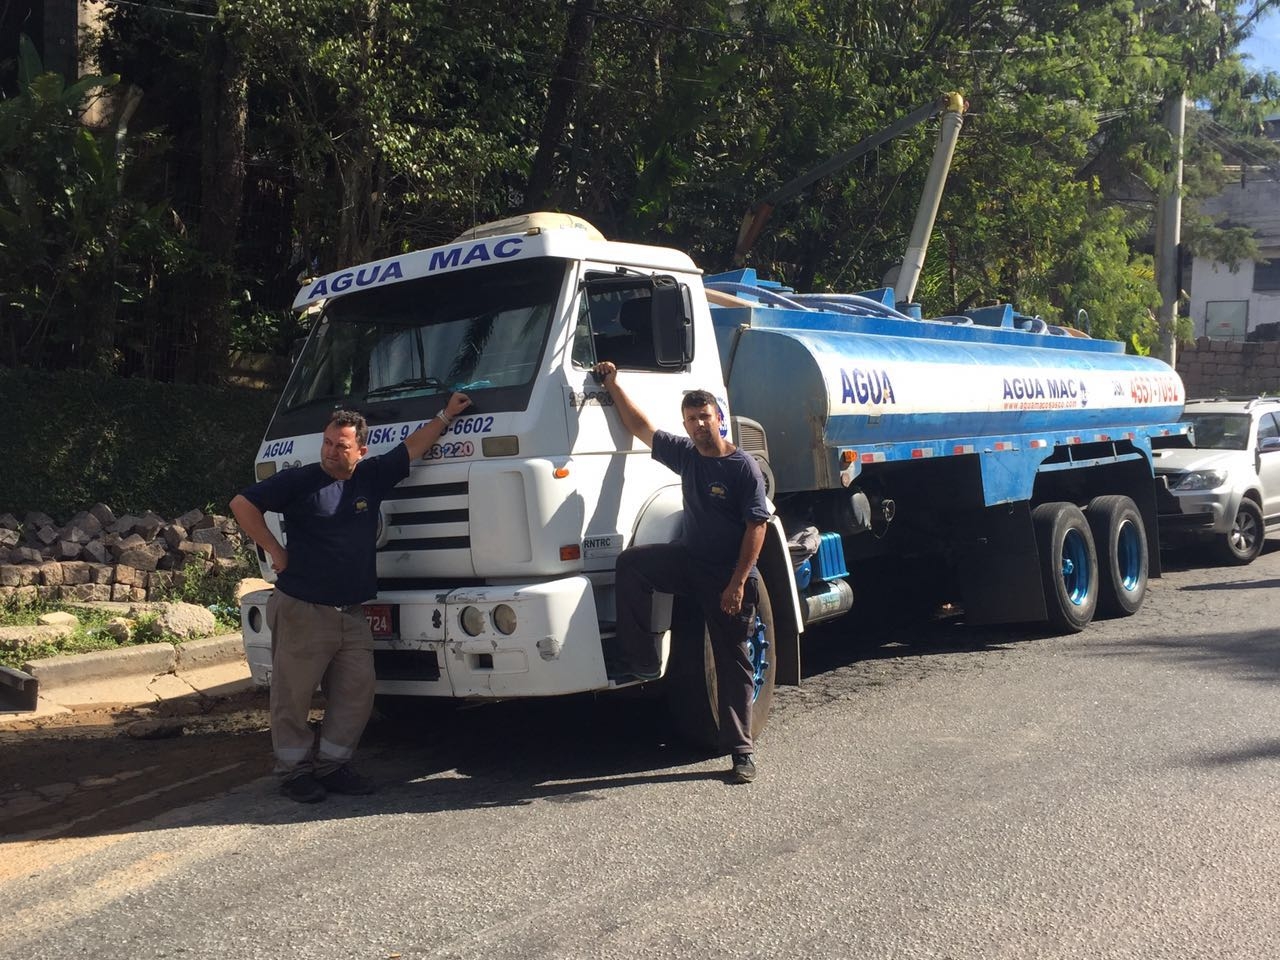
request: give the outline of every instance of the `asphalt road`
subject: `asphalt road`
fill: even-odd
[[[281,798],[262,770],[263,733],[250,703],[232,718],[194,718],[186,738],[131,742],[127,769],[156,782],[159,799],[113,793],[105,820],[84,800],[74,817],[45,812],[41,839],[12,839],[0,847],[0,938],[11,956],[122,958],[572,958],[585,957],[1048,958],[1269,958],[1280,954],[1280,826],[1275,813],[1280,774],[1280,548],[1246,568],[1177,567],[1156,583],[1137,617],[1096,623],[1078,636],[1033,638],[1024,630],[978,630],[947,623],[850,645],[851,621],[826,630],[810,646],[805,686],[781,691],[760,749],[761,780],[744,788],[723,782],[724,760],[701,761],[652,731],[643,701],[508,704],[435,719],[417,732],[382,723],[370,731],[361,766],[385,785],[378,795],[302,807]],[[75,752],[48,736],[31,740],[69,769]],[[177,782],[163,771],[188,754],[202,759],[192,776]],[[93,755],[110,759],[124,737],[98,729]],[[17,751],[38,749],[3,741],[7,764]]]

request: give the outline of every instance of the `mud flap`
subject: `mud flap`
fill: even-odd
[[[957,573],[962,592],[966,622],[973,625],[1044,621],[1048,616],[1039,569],[1038,552],[1029,502],[1021,501],[971,512],[959,529]]]

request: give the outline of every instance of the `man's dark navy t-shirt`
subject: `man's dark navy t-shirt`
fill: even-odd
[[[410,473],[408,449],[401,443],[385,454],[360,460],[351,478],[344,481],[331,478],[318,463],[282,471],[244,490],[242,495],[262,511],[278,511],[283,516],[288,556],[287,568],[277,576],[277,587],[292,598],[318,604],[346,606],[367,601],[376,595],[376,540],[380,503],[389,491]]]
[[[714,568],[727,578],[736,565],[747,523],[770,519],[762,475],[754,459],[737,449],[725,457],[707,457],[699,453],[691,440],[663,431],[655,431],[651,456],[681,475],[684,506],[682,542],[695,560]]]

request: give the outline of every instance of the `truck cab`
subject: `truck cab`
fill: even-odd
[[[536,215],[485,227],[441,248],[399,256],[317,278],[300,291],[294,307],[320,310],[255,459],[258,479],[318,459],[321,433],[334,409],[358,409],[370,423],[369,456],[384,453],[443,408],[453,390],[465,391],[474,401],[382,504],[377,545],[378,594],[365,607],[376,637],[377,690],[384,694],[478,698],[555,695],[610,688],[601,647],[614,622],[613,565],[624,546],[676,537],[681,507],[679,481],[622,427],[591,370],[599,359],[616,362],[630,394],[659,428],[680,432],[682,392],[704,388],[716,396],[729,424],[729,407],[700,272],[688,257],[675,251],[606,241],[584,221],[557,215]],[[270,640],[263,613],[266,592],[247,597],[243,613],[250,666],[259,682],[269,682]],[[655,613],[664,627],[673,615],[670,602]],[[276,515],[268,515],[274,531],[288,541]]]

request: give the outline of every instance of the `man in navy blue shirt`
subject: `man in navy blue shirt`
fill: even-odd
[[[754,692],[754,670],[746,645],[755,627],[760,578],[755,566],[770,515],[762,475],[755,461],[721,436],[721,414],[714,396],[702,390],[685,393],[681,406],[686,438],[655,429],[618,383],[616,365],[607,361],[597,364],[594,371],[610,395],[626,429],[652,450],[652,457],[680,474],[684,507],[682,536],[678,542],[630,547],[619,556],[616,567],[617,632],[613,649],[605,656],[609,676],[620,683],[660,677],[658,640],[649,624],[653,592],[690,595],[698,602],[706,622],[716,665],[722,746],[734,757],[730,778],[744,784],[756,777],[751,726],[751,705]]]
[[[385,454],[366,458],[368,427],[361,413],[337,411],[323,432],[320,462],[280,472],[244,490],[229,505],[239,525],[269,557],[278,580],[267,607],[267,620],[272,632],[271,727],[273,746],[284,795],[300,802],[322,801],[329,792],[364,795],[373,791],[373,783],[349,765],[372,708],[375,683],[372,634],[360,605],[377,594],[376,539],[380,502],[395,485],[409,475],[410,464],[424,456],[456,416],[471,404],[466,394],[453,393],[445,409]],[[318,743],[307,724],[312,694],[323,679],[327,701]],[[265,511],[281,513],[288,547],[280,543],[265,522]]]

